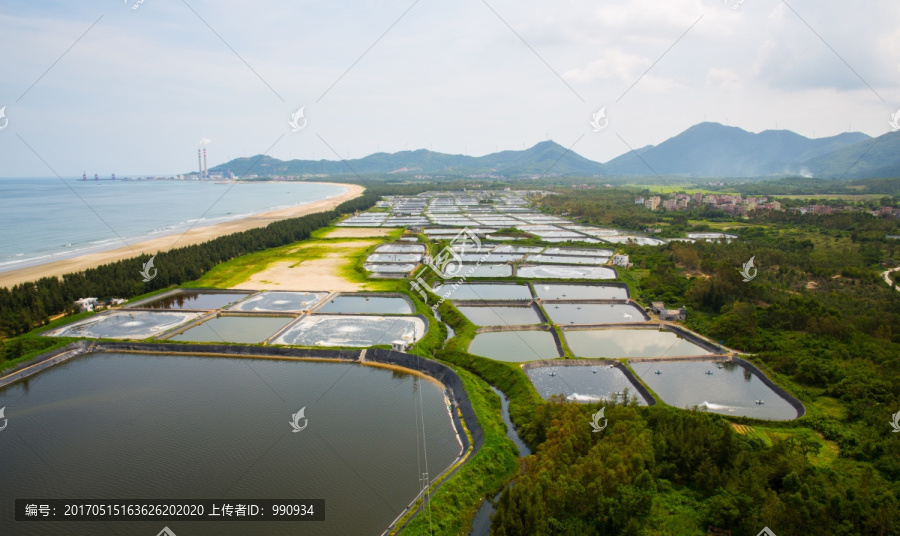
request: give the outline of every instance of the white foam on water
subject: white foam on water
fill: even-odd
[[[574,393],[566,397],[567,400],[581,402],[596,402],[601,400],[601,397],[590,395],[583,395],[578,393]]]

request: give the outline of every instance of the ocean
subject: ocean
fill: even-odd
[[[306,183],[262,182],[218,184],[214,182],[146,180],[142,181],[104,180],[99,181],[51,178],[0,178],[0,272],[22,268],[118,247],[168,235],[175,241],[185,230],[243,218],[256,214],[315,202],[342,194],[347,190],[341,185]]]

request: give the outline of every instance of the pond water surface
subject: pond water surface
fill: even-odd
[[[426,451],[430,476],[435,477],[456,459],[460,451],[440,386],[404,372],[348,363],[305,362],[258,359],[111,353],[81,356],[0,390],[0,407],[6,407],[7,429],[0,436],[0,498],[159,499],[226,499],[317,498],[325,500],[325,522],[116,521],[107,524],[95,522],[15,522],[11,504],[0,510],[0,534],[30,536],[156,535],[166,525],[179,536],[216,536],[381,534],[420,490],[420,465]],[[303,407],[306,428],[292,434],[291,417]]]
[[[530,368],[526,373],[538,392],[546,400],[552,396],[562,394],[570,401],[587,403],[615,399],[619,402],[624,402],[626,394],[629,400],[635,398],[639,405],[647,405],[647,401],[642,397],[628,377],[619,368],[600,365],[578,365],[574,366],[551,366]]]
[[[480,326],[509,326],[535,324],[540,324],[541,320],[537,312],[531,306],[519,307],[491,306],[487,307],[461,306],[457,309],[474,324]]]
[[[709,411],[729,415],[735,415],[772,420],[791,420],[797,417],[797,412],[794,408],[747,369],[736,363],[718,363],[709,360],[632,362],[632,368],[644,382],[668,404],[679,408],[703,406]],[[759,400],[765,404],[755,404]]]
[[[263,342],[289,323],[293,321],[294,317],[239,316],[221,316],[209,320],[169,338],[168,340],[196,342],[223,342],[253,344]]]
[[[553,335],[549,331],[530,330],[524,331],[488,332],[476,334],[469,346],[468,352],[500,361],[513,362],[522,362],[549,359],[555,359],[560,357]]]
[[[579,330],[564,330],[564,337],[575,356],[590,358],[611,358],[693,356],[709,355],[713,353],[696,344],[679,336],[672,331],[651,329],[615,329]]]
[[[564,303],[548,302],[544,304],[544,309],[553,322],[562,325],[572,325],[625,323],[644,322],[645,318],[641,309],[631,304],[622,304]]]
[[[411,314],[413,310],[407,299],[397,296],[390,296],[340,295],[330,300],[315,312],[318,313],[359,313],[382,314]]]
[[[205,291],[184,290],[174,294],[139,306],[143,308],[162,309],[177,309],[210,310],[220,308],[235,302],[249,295],[251,293],[221,293]]]

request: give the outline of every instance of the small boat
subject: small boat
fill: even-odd
[[[550,376],[553,377],[556,375],[554,371],[551,371]]]
[[[596,374],[597,370],[596,372],[596,369],[592,369],[592,373],[595,374]]]
[[[711,370],[707,370],[705,373],[705,374],[710,375],[712,375],[713,374]]]
[[[662,374],[661,370],[657,370],[655,373],[656,375],[660,375]]]
[[[754,402],[758,405],[763,405],[764,403],[764,401],[762,400],[757,400]]]

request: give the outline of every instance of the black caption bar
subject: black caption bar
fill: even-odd
[[[211,499],[169,500],[79,500],[60,499],[40,500],[15,499],[15,521],[145,521],[152,520],[175,521],[179,520],[194,521],[325,521],[325,499],[297,500],[215,500]]]

